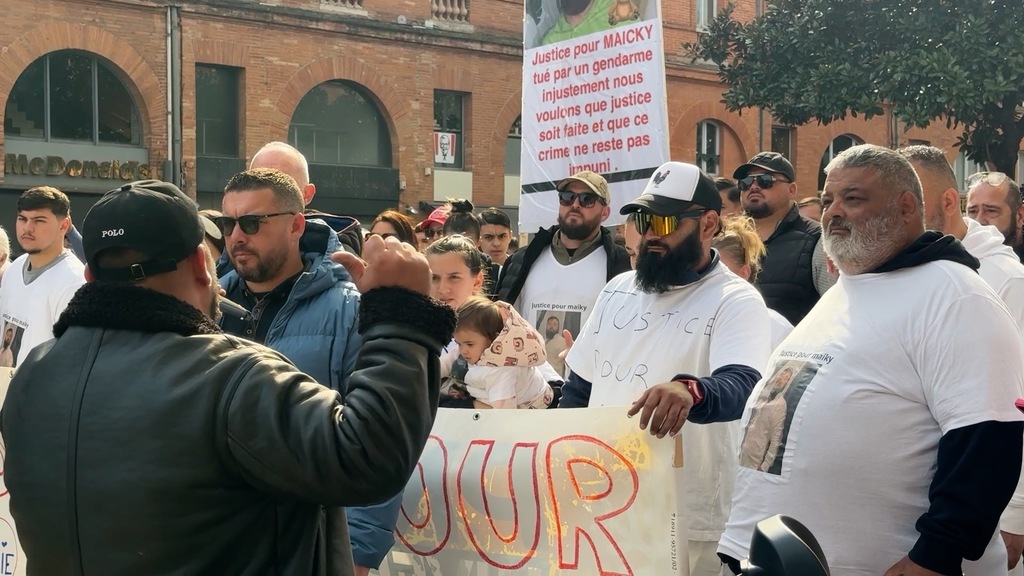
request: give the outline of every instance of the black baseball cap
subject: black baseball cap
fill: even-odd
[[[84,250],[89,268],[96,280],[114,282],[139,280],[175,270],[178,263],[194,252],[208,234],[216,238],[221,237],[221,232],[213,222],[200,216],[197,203],[171,183],[154,180],[131,182],[104,194],[89,211],[84,220],[81,231]],[[100,268],[97,257],[100,253],[111,248],[134,250],[144,255],[146,259],[122,268]]]
[[[718,192],[713,180],[696,165],[679,162],[667,162],[659,167],[651,177],[641,196],[621,208],[620,213],[625,214],[641,211],[660,216],[674,216],[696,207],[705,208],[720,213],[722,206],[721,196]]]
[[[795,181],[795,171],[792,164],[781,153],[766,151],[757,154],[746,163],[738,167],[733,174],[733,178],[740,179],[746,177],[751,168],[758,167],[770,172],[782,174],[790,181]]]

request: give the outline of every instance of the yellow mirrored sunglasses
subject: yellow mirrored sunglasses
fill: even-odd
[[[653,229],[654,233],[658,236],[666,236],[676,231],[681,221],[687,218],[698,218],[709,210],[702,208],[683,212],[679,214],[670,216],[660,216],[641,211],[635,212],[634,217],[635,226],[638,232],[641,236],[645,235],[649,229]]]

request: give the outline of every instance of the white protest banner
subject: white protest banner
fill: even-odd
[[[570,410],[472,410],[440,409],[429,442],[405,491],[395,547],[378,571],[383,576],[481,576],[505,574],[662,575],[688,575],[686,522],[677,509],[674,476],[682,457],[676,441],[653,438],[625,415],[626,407]]]
[[[13,518],[10,511],[10,500],[3,476],[3,463],[6,453],[5,445],[0,437],[0,576],[23,576],[27,573],[23,552],[18,541]],[[0,367],[0,408],[5,398],[14,372],[14,368]]]
[[[525,15],[523,83],[520,230],[529,231],[556,223],[558,211],[556,181],[586,169],[603,175],[609,182],[612,210],[607,225],[623,221],[618,208],[641,194],[647,180],[657,167],[669,159],[669,143],[662,29],[659,0],[596,0],[580,2],[575,0],[543,0],[541,14]]]

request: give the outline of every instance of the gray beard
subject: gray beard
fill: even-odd
[[[899,225],[899,215],[891,202],[886,212],[881,216],[851,230],[847,237],[832,236],[826,228],[822,230],[822,243],[825,252],[843,273],[852,275],[864,273],[874,269],[892,257],[898,249],[897,229]]]

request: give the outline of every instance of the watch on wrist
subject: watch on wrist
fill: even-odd
[[[675,381],[684,385],[693,398],[694,404],[695,405],[699,404],[704,398],[699,382],[693,379],[678,379]]]

